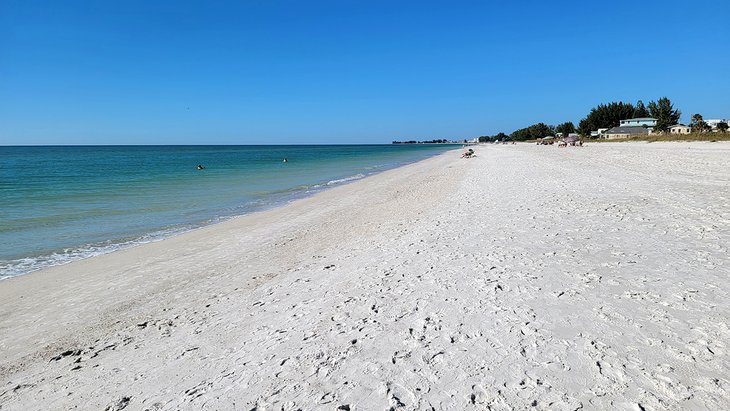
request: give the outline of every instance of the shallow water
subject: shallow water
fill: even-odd
[[[419,160],[455,147],[439,145],[332,145],[326,146],[88,146],[0,147],[0,279],[36,270],[41,268],[112,251],[121,247],[154,240],[230,217],[277,205],[328,187],[361,178],[379,171]],[[196,168],[197,164],[205,165],[203,171]]]

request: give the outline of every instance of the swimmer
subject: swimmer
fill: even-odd
[[[196,168],[199,170],[203,170],[205,168],[204,166],[199,164]]]

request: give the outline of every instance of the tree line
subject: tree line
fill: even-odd
[[[609,129],[620,125],[620,120],[626,119],[650,117],[656,119],[655,131],[667,132],[671,126],[678,123],[681,115],[680,110],[676,109],[668,97],[663,97],[646,105],[640,100],[635,104],[623,102],[614,102],[603,104],[593,107],[585,117],[580,120],[577,127],[572,121],[567,121],[556,126],[550,125],[540,122],[514,131],[508,135],[501,133],[494,136],[483,136],[478,138],[480,142],[512,140],[519,141],[538,139],[559,134],[566,136],[572,133],[577,133],[583,136],[590,136],[591,131],[595,131],[599,129]]]
[[[501,141],[505,141],[510,139],[510,136],[502,132],[499,133],[492,136],[486,135],[478,137],[478,141],[481,142],[490,142]]]
[[[542,138],[548,136],[554,136],[558,133],[565,133],[566,136],[571,133],[575,133],[575,128],[572,122],[567,122],[556,126],[550,125],[540,122],[527,127],[516,130],[508,135],[502,132],[492,136],[479,136],[479,142],[510,141],[522,141]]]
[[[650,117],[656,119],[656,124],[654,130],[660,132],[667,132],[672,125],[678,124],[682,112],[675,107],[668,97],[663,97],[655,101],[651,101],[646,107],[640,99],[635,105],[630,103],[618,102],[614,102],[606,104],[601,104],[590,111],[587,116],[580,121],[577,130],[582,135],[590,135],[590,132],[603,128],[610,128],[619,126],[621,119],[643,118]]]
[[[681,116],[681,111],[675,107],[669,98],[662,97],[655,101],[650,101],[646,106],[640,99],[635,104],[623,102],[616,102],[604,103],[592,108],[586,116],[580,120],[577,127],[570,120],[555,126],[540,122],[516,130],[509,134],[503,132],[493,135],[486,135],[478,137],[478,142],[513,141],[520,141],[540,139],[549,136],[555,136],[559,134],[566,136],[572,133],[577,133],[583,136],[590,136],[591,132],[601,129],[608,129],[619,126],[621,120],[639,118],[652,118],[656,120],[656,124],[653,128],[655,132],[668,132],[671,126],[678,124]],[[701,114],[693,114],[690,126],[692,131],[696,133],[712,131],[712,127],[704,121]],[[728,129],[728,124],[723,121],[717,124],[718,131],[725,133]]]
[[[449,143],[449,141],[445,139],[432,139],[434,140],[415,141],[417,140],[399,141],[392,141],[392,144],[442,144]]]

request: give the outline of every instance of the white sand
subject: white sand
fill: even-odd
[[[70,409],[338,409],[521,409],[714,409],[730,408],[730,280],[730,143],[617,143],[562,149],[529,145],[479,146],[476,159],[460,159],[457,151],[327,191],[281,208],[239,218],[162,241],[0,282],[0,406],[1,410]]]

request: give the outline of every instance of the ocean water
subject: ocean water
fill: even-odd
[[[235,216],[275,206],[326,188],[431,156],[455,147],[442,145],[331,145],[327,146],[86,146],[0,147],[0,279],[158,239]],[[206,167],[198,171],[197,164]]]

